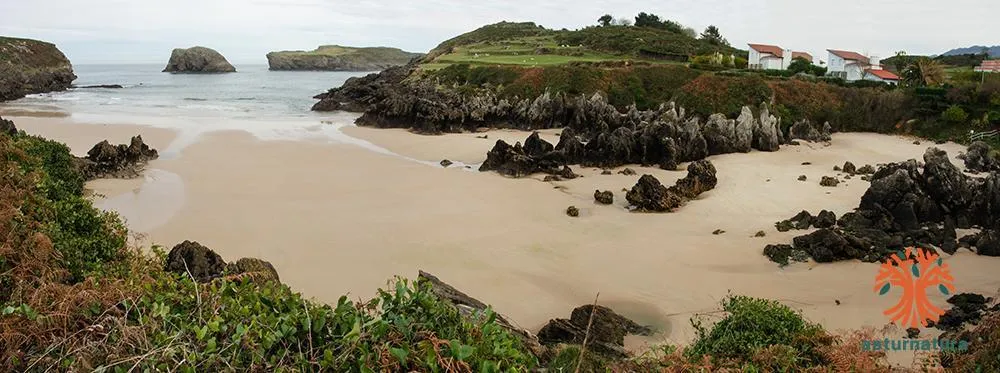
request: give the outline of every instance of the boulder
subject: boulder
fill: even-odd
[[[834,177],[824,176],[823,176],[821,180],[820,185],[824,187],[835,187],[839,185],[840,181]]]
[[[637,175],[637,172],[630,168],[626,168],[622,170],[617,173],[623,175],[628,176],[632,176]]]
[[[225,265],[225,273],[229,276],[251,279],[255,281],[268,281],[281,282],[278,273],[272,264],[263,260],[255,258],[242,258],[235,262]]]
[[[0,37],[0,102],[15,100],[33,94],[61,91],[68,89],[76,78],[71,63],[66,57],[54,44],[36,40],[4,37]]]
[[[994,230],[987,230],[982,232],[978,235],[978,239],[975,244],[977,254],[987,256],[996,257],[1000,256],[1000,231]]]
[[[760,120],[755,123],[753,134],[753,148],[762,151],[775,151],[779,150],[782,137],[780,130],[780,120],[774,116],[769,114],[769,110],[767,105],[762,103],[760,109]]]
[[[639,211],[652,212],[666,212],[678,207],[683,203],[681,197],[670,191],[660,183],[660,181],[651,175],[643,175],[626,195],[626,200]]]
[[[496,171],[502,175],[514,177],[521,177],[530,175],[538,171],[538,164],[529,156],[528,156],[519,143],[511,146],[502,140],[497,140],[493,148],[487,153],[487,157],[483,164],[480,166],[479,171]]]
[[[653,330],[616,313],[612,310],[603,306],[586,305],[577,308],[572,311],[570,319],[553,319],[538,331],[538,340],[544,345],[571,344],[583,345],[586,338],[586,349],[602,356],[619,359],[629,357],[624,347],[624,336],[629,335],[652,335]]]
[[[989,172],[993,171],[1000,172],[1000,153],[991,149],[989,144],[982,141],[976,141],[968,147],[967,152],[960,157],[964,162],[966,169],[977,172]]]
[[[163,72],[178,73],[223,73],[236,72],[236,69],[218,52],[212,49],[199,46],[186,49],[177,48],[173,50],[169,60]]]
[[[794,248],[805,251],[817,262],[823,263],[841,260],[857,259],[864,256],[860,250],[849,242],[842,234],[837,231],[829,229],[822,229],[804,236],[794,237],[793,242]]]
[[[0,133],[5,134],[9,136],[14,136],[19,132],[15,125],[13,121],[2,119],[4,118],[0,117]]]
[[[594,195],[595,201],[601,204],[608,205],[613,204],[614,200],[614,194],[610,191],[605,191],[595,190]]]
[[[807,181],[808,179],[806,175],[801,175],[798,177],[798,181]]]
[[[862,168],[857,169],[856,173],[859,174],[866,175],[870,175],[875,173],[875,168],[870,165],[867,164],[861,167]]]
[[[531,157],[541,157],[554,150],[554,146],[550,143],[542,139],[541,138],[538,132],[534,132],[525,140],[523,148],[525,154]]]
[[[453,162],[449,160],[445,159],[439,163],[442,167],[446,168],[453,164]]]
[[[853,175],[853,174],[857,173],[857,168],[852,162],[848,161],[846,161],[842,169],[843,172],[849,174]]]
[[[185,275],[189,275],[199,282],[207,282],[222,275],[226,268],[226,264],[220,255],[197,242],[189,241],[184,241],[171,249],[168,255],[165,267],[166,271]]]
[[[795,123],[789,130],[789,137],[792,139],[796,139],[814,142],[827,142],[832,140],[829,132],[824,132],[817,128],[808,120],[802,120]]]
[[[823,210],[813,219],[812,223],[815,228],[831,228],[835,226],[837,222],[837,216],[832,212],[827,210]]]
[[[807,211],[802,211],[789,219],[775,223],[775,228],[781,232],[785,232],[793,229],[800,230],[809,229],[814,220],[813,216]]]
[[[688,165],[688,173],[686,177],[678,180],[674,186],[670,188],[670,191],[688,200],[693,199],[705,192],[714,189],[718,181],[716,174],[716,169],[710,161],[706,160],[699,160]]]
[[[577,207],[573,206],[569,206],[566,211],[566,214],[571,217],[578,217],[579,215],[579,210]]]

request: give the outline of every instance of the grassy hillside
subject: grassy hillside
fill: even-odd
[[[632,61],[644,61],[654,63],[675,63],[686,62],[690,57],[718,52],[746,57],[747,52],[723,45],[716,45],[684,34],[662,29],[644,27],[622,26],[587,27],[579,30],[550,30],[531,22],[513,23],[509,21],[486,26],[443,42],[429,53],[424,62],[423,69],[434,70],[458,63],[539,66],[561,65],[575,62]]]
[[[67,58],[53,44],[41,41],[26,39],[6,37],[0,36],[0,63],[7,63],[15,65],[36,68],[52,68],[68,66],[69,62]]]
[[[266,54],[271,70],[323,70],[346,71],[368,71],[381,70],[390,66],[404,65],[422,54],[407,52],[396,48],[380,47],[368,47],[364,48],[333,45],[325,45],[311,51],[289,51],[273,52]]]

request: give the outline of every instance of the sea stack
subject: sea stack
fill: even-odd
[[[192,48],[184,49],[179,48],[173,50],[169,61],[163,72],[178,73],[223,73],[236,72],[235,67],[227,61],[225,57],[213,49],[197,46]]]
[[[0,102],[18,99],[30,94],[60,91],[70,88],[72,83],[76,78],[70,62],[66,57],[54,44],[36,40],[4,37],[0,36]]]

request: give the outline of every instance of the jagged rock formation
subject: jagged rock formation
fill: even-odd
[[[158,152],[144,143],[141,136],[134,136],[131,140],[129,145],[112,145],[106,140],[95,145],[87,152],[87,157],[76,159],[77,166],[86,180],[90,180],[102,178],[131,178],[138,177],[147,162],[158,158]]]
[[[601,355],[616,358],[625,358],[629,356],[624,347],[624,336],[629,335],[652,335],[654,331],[649,327],[640,325],[604,306],[584,305],[573,310],[570,319],[552,319],[538,333],[538,339],[544,345],[556,345],[561,343],[583,345],[586,338],[586,348]]]
[[[377,47],[367,48],[361,48],[329,45],[320,47],[312,51],[291,51],[271,52],[266,55],[270,70],[326,71],[380,71],[390,67],[405,65],[423,54],[406,52],[396,48]]]
[[[820,130],[808,120],[803,120],[795,123],[789,130],[789,139],[796,139],[814,142],[825,142],[831,140],[831,127],[828,122],[824,124]]]
[[[19,99],[29,94],[33,94],[64,90],[71,87],[72,81],[76,79],[71,63],[59,49],[53,44],[36,40],[0,37],[0,102]]]
[[[643,175],[632,189],[627,192],[626,199],[637,211],[652,212],[667,212],[681,206],[688,201],[695,198],[704,192],[712,189],[717,185],[716,169],[708,160],[701,160],[690,164],[688,168],[688,175],[684,178],[677,181],[675,185],[669,188],[664,187],[656,178],[650,175]]]
[[[873,262],[882,260],[889,254],[907,247],[938,248],[947,253],[954,253],[958,247],[956,227],[965,229],[977,227],[983,230],[979,235],[962,238],[963,246],[974,246],[979,255],[1000,255],[1000,176],[994,172],[985,177],[971,177],[964,174],[949,160],[946,153],[936,148],[929,148],[923,157],[924,163],[921,167],[915,160],[886,165],[872,175],[870,186],[857,209],[842,216],[835,227],[821,229],[813,233],[795,238],[793,244],[795,249],[804,251],[817,262],[857,259]]]
[[[178,48],[173,50],[170,59],[163,72],[178,73],[223,73],[236,72],[235,67],[227,61],[225,57],[215,50],[205,47],[198,46],[185,49]]]
[[[13,121],[2,119],[4,118],[0,117],[0,132],[8,135],[9,136],[13,136],[17,134],[18,130],[15,125]]]
[[[976,141],[968,147],[967,152],[958,156],[958,158],[964,161],[966,169],[972,172],[983,172],[1000,171],[1000,153],[995,151],[986,143],[982,141]]]
[[[614,200],[614,196],[613,192],[609,191],[605,191],[595,190],[594,194],[594,198],[596,202],[604,205],[609,205],[613,204]]]

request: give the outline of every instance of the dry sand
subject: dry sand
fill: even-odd
[[[413,278],[420,268],[493,306],[526,328],[536,330],[551,318],[566,317],[574,307],[591,302],[599,292],[601,303],[639,321],[657,326],[665,332],[651,339],[629,341],[633,346],[648,342],[688,342],[695,334],[688,320],[699,313],[714,311],[728,292],[775,299],[802,310],[806,316],[832,330],[887,325],[882,310],[894,304],[892,297],[879,297],[871,291],[878,265],[865,263],[795,264],[782,269],[760,254],[767,243],[788,243],[801,232],[778,233],[772,224],[804,209],[815,213],[826,208],[840,215],[856,207],[869,183],[856,178],[831,189],[818,186],[821,176],[838,174],[831,169],[849,160],[858,166],[920,158],[930,143],[915,146],[912,139],[872,134],[835,134],[831,146],[805,143],[772,153],[757,152],[710,157],[719,174],[719,186],[672,214],[627,213],[622,188],[630,188],[643,173],[653,174],[668,186],[686,172],[633,167],[640,175],[600,175],[600,170],[574,168],[585,178],[548,184],[539,178],[509,179],[495,174],[436,167],[350,145],[305,141],[261,141],[244,132],[207,133],[175,158],[155,161],[149,168],[182,178],[181,190],[163,194],[160,204],[174,209],[146,232],[151,241],[168,247],[186,239],[197,240],[231,260],[250,255],[273,262],[287,285],[327,303],[346,293],[353,298],[368,298],[395,275]],[[404,131],[348,127],[343,131],[411,158],[436,162],[444,158],[478,165],[498,138],[521,142],[529,133],[513,131],[490,131],[486,140],[479,133],[421,137]],[[154,147],[165,148],[173,134],[142,127],[65,125],[64,119],[14,118],[20,128],[68,143],[79,154],[99,139],[114,135],[118,142],[139,131]],[[959,291],[996,295],[1000,281],[993,273],[1000,259],[981,257],[964,250],[948,258]],[[610,190],[616,195],[614,206],[595,205],[592,195],[595,189]],[[582,210],[579,219],[566,216],[565,209],[573,204]],[[939,145],[954,158],[962,146]],[[547,131],[543,137],[554,143],[557,131]],[[752,238],[759,229],[768,233],[766,238]],[[89,184],[109,190],[105,180]],[[932,300],[942,305],[944,297],[933,295]],[[154,188],[154,180],[139,188]]]

